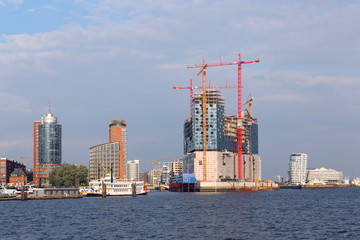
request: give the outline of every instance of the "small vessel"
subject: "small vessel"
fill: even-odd
[[[79,189],[80,194],[84,195],[85,196],[88,194],[89,190],[89,186],[80,186]]]
[[[1,187],[0,192],[0,197],[15,197],[19,195],[20,195],[21,192],[15,189],[9,189],[5,187]]]
[[[134,189],[135,191],[134,195],[146,195],[149,191],[148,192],[147,188],[146,184],[145,186],[143,181],[125,181],[115,180],[111,181],[109,177],[104,178],[106,179],[101,180],[93,181],[89,183],[89,190],[88,188],[87,196],[102,196],[104,188],[106,192],[106,196],[132,196],[133,194]]]

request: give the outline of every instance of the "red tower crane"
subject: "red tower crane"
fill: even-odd
[[[185,89],[189,89],[190,91],[190,107],[191,117],[192,115],[192,108],[193,94],[193,90],[196,89],[202,89],[202,86],[193,86],[192,83],[193,79],[190,79],[190,86],[188,87],[183,87],[173,86],[172,88],[176,90]],[[236,85],[232,85],[228,86],[227,81],[226,79],[226,85],[224,86],[211,86],[209,82],[209,85],[205,88],[212,89],[222,89],[233,88],[237,88],[237,86]]]
[[[241,118],[241,106],[242,108],[241,99],[242,78],[241,73],[242,75],[242,64],[254,63],[252,64],[259,63],[259,59],[252,61],[244,62],[246,61],[241,61],[241,55],[239,52],[238,57],[239,57],[238,61],[232,62],[222,62],[221,59],[221,55],[219,58],[219,63],[214,63],[206,64],[207,66],[206,67],[224,66],[233,65],[237,65],[238,67],[238,79],[237,90],[238,88],[237,105],[238,110],[237,117],[237,125],[238,145],[238,178],[241,179],[243,178],[242,173],[242,131],[241,127],[242,123]],[[205,67],[205,63],[199,65],[196,64],[187,66],[187,68],[203,68]]]

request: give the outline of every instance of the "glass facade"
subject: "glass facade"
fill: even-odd
[[[250,127],[250,148],[251,148],[249,152],[251,152],[251,154],[257,154],[259,153],[258,144],[258,124],[253,123]]]
[[[61,150],[62,152],[61,146],[62,148],[61,139],[61,125],[57,124],[53,124],[46,123],[38,125],[39,131],[39,162],[42,163],[50,163],[61,164]]]
[[[57,123],[57,118],[53,116],[51,112],[48,112],[48,114],[43,116],[40,125],[39,123],[37,129],[38,153],[38,160],[40,164],[61,164],[62,141],[61,130],[62,132],[61,125]]]

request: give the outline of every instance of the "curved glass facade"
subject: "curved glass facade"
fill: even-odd
[[[43,123],[38,125],[39,137],[39,163],[50,163],[61,164],[62,141],[61,130],[61,125],[54,121],[48,122],[44,121]]]

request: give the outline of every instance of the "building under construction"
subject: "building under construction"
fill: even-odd
[[[237,116],[225,116],[225,101],[220,92],[215,89],[207,89],[206,92],[206,176],[206,182],[216,182],[234,179],[239,179],[238,172],[239,168],[238,159],[238,153]],[[192,116],[186,119],[184,125],[184,173],[194,173],[197,181],[204,181],[204,166],[203,161],[204,157],[203,140],[203,114],[202,107],[203,93],[195,93],[192,103]],[[261,178],[261,160],[258,155],[258,128],[257,119],[253,119],[248,111],[243,111],[241,116],[242,142],[242,180],[247,181],[255,181]]]

